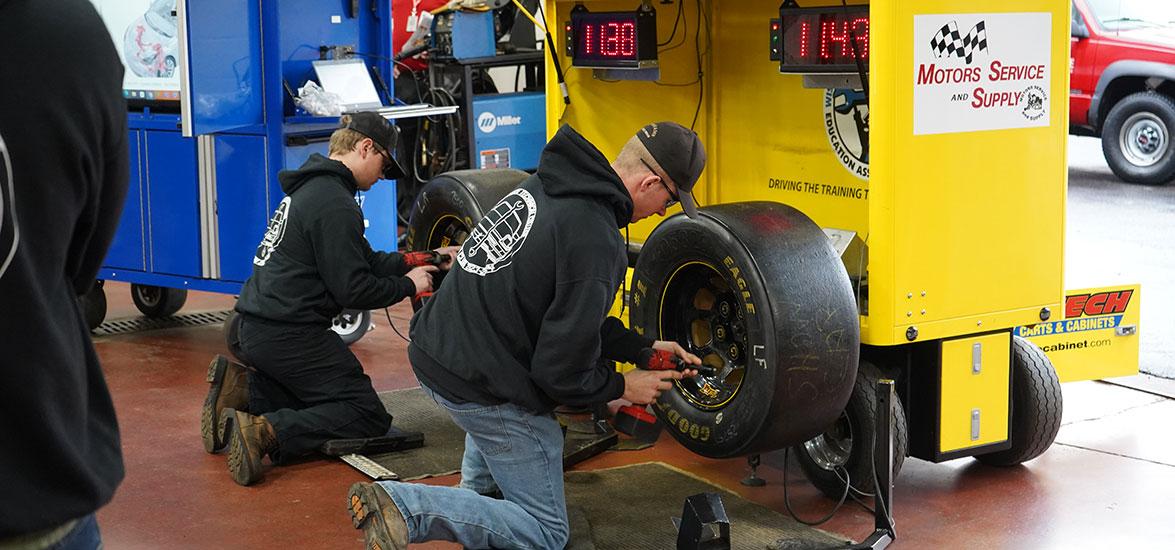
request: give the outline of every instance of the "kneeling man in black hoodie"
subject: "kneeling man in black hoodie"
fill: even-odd
[[[383,436],[392,422],[357,358],[330,328],[332,319],[346,309],[380,309],[432,288],[431,274],[437,266],[409,267],[401,254],[374,251],[364,236],[363,214],[354,197],[359,190],[368,191],[380,178],[397,179],[405,174],[389,153],[396,150],[397,129],[376,113],[359,113],[341,118],[341,127],[331,135],[328,158],[314,153],[299,169],[280,172],[278,177],[286,196],[275,211],[253,261],[255,270],[243,287],[235,309],[240,315],[238,352],[252,370],[218,357],[209,368],[211,386],[202,413],[202,433],[206,450],[213,453],[227,446],[230,475],[239,484],[248,485],[262,478],[261,459],[267,455],[277,464],[316,451],[326,440]],[[446,257],[455,252],[455,246],[437,250]],[[439,269],[449,269],[448,260]]]
[[[562,468],[563,435],[552,411],[556,405],[593,405],[621,398],[640,404],[650,403],[675,380],[697,372],[631,370],[621,376],[607,360],[634,362],[643,347],[671,350],[694,366],[702,362],[675,342],[650,340],[624,328],[619,319],[606,317],[627,269],[626,249],[618,229],[681,202],[688,216],[697,215],[690,191],[705,165],[706,154],[696,133],[672,122],[646,125],[630,139],[613,162],[572,128],[563,126],[543,151],[538,170],[488,212],[459,250],[456,268],[439,291],[412,321],[409,359],[422,386],[467,433],[459,488],[393,482],[355,484],[348,495],[354,527],[364,529],[368,548],[399,549],[411,542],[449,539],[470,548],[563,548],[569,536]],[[497,489],[505,499],[486,497]]]

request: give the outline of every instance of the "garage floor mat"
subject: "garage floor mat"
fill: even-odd
[[[603,470],[567,472],[566,477],[566,492],[572,528],[572,548],[618,549],[645,548],[674,548],[677,532],[670,518],[680,517],[685,499],[694,494],[712,492],[719,493],[731,524],[732,549],[762,550],[774,546],[782,539],[788,539],[785,549],[818,549],[835,547],[844,543],[846,539],[800,524],[785,516],[683,471],[662,463],[642,463]]]
[[[424,446],[419,448],[367,457],[400,476],[400,480],[407,481],[451,474],[459,471],[463,454],[465,434],[436,403],[419,388],[404,390],[380,392],[379,397],[393,418],[393,425],[403,431],[424,433]]]

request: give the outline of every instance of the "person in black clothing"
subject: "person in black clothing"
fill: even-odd
[[[697,214],[690,192],[705,165],[705,152],[697,134],[673,122],[649,123],[630,139],[612,163],[574,129],[563,125],[543,151],[537,172],[485,214],[457,253],[458,268],[412,321],[409,359],[422,387],[467,433],[460,488],[391,482],[354,484],[348,494],[354,527],[364,529],[368,547],[403,548],[410,542],[450,540],[472,548],[563,548],[569,536],[563,485],[561,428],[551,412],[557,404],[576,406],[601,404],[620,398],[639,404],[652,402],[676,380],[697,372],[632,370],[622,375],[602,359],[635,362],[643,347],[671,350],[693,366],[702,362],[675,342],[651,340],[624,328],[619,319],[606,317],[627,269],[626,249],[618,229],[681,202],[688,216]],[[504,500],[483,496],[499,490]]]
[[[366,310],[383,308],[431,288],[431,274],[438,266],[409,267],[401,254],[374,251],[365,239],[362,213],[354,198],[357,191],[370,189],[380,177],[393,180],[404,173],[389,153],[395,149],[398,132],[384,118],[371,112],[343,116],[340,128],[332,134],[328,158],[314,153],[298,170],[282,171],[278,177],[286,196],[276,210],[255,255],[253,275],[245,282],[235,309],[239,314],[239,341],[233,346],[252,370],[218,357],[209,368],[211,387],[202,412],[201,429],[209,453],[228,447],[228,468],[234,481],[247,486],[262,478],[261,460],[267,455],[277,464],[317,451],[323,442],[333,439],[369,438],[386,434],[392,422],[361,365],[336,333],[330,330],[331,320],[345,308]],[[448,257],[453,251],[451,247],[437,250]]]
[[[127,107],[122,95],[123,67],[102,19],[88,0],[0,0],[0,193],[0,388],[4,392],[0,405],[0,547],[90,549],[102,546],[94,512],[109,501],[124,475],[119,432],[114,409],[77,297],[90,291],[118,224],[128,186]]]

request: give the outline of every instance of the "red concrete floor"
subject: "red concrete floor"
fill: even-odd
[[[317,461],[269,470],[263,483],[245,489],[228,477],[224,456],[204,453],[198,434],[199,412],[207,387],[204,377],[208,360],[225,349],[219,325],[100,337],[96,341],[121,423],[127,476],[111,503],[98,514],[106,546],[111,549],[197,548],[268,548],[345,549],[362,547],[361,533],[351,528],[344,495],[350,484],[367,478],[341,462]],[[1045,455],[1019,468],[992,468],[968,458],[940,464],[908,459],[896,484],[894,509],[899,540],[890,548],[1062,549],[1119,547],[1170,548],[1175,536],[1175,442],[1170,425],[1175,418],[1175,400],[1093,381],[1065,385],[1065,423],[1055,444]],[[580,464],[580,470],[657,460],[676,465],[760,503],[783,512],[782,453],[766,455],[759,474],[769,482],[764,488],[745,488],[737,482],[746,474],[743,460],[712,460],[693,455],[665,435],[654,448],[636,452],[609,452]],[[404,342],[390,330],[381,312],[374,330],[353,347],[380,391],[416,386],[406,360]],[[808,518],[823,515],[832,503],[817,494],[793,464],[789,484],[793,507]],[[848,504],[824,529],[858,540],[872,531],[872,515]],[[106,286],[110,304],[108,320],[135,316],[127,285],[111,283]],[[184,312],[231,308],[232,297],[192,292]],[[409,311],[401,304],[391,313],[398,327],[405,333]],[[454,484],[457,476],[448,476],[429,483]],[[452,544],[433,543],[420,548],[455,548]]]

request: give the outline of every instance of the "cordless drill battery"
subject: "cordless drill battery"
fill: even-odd
[[[443,264],[448,258],[433,250],[427,251],[416,251],[404,253],[404,258],[407,265],[411,268],[426,266],[426,265],[439,266]]]

